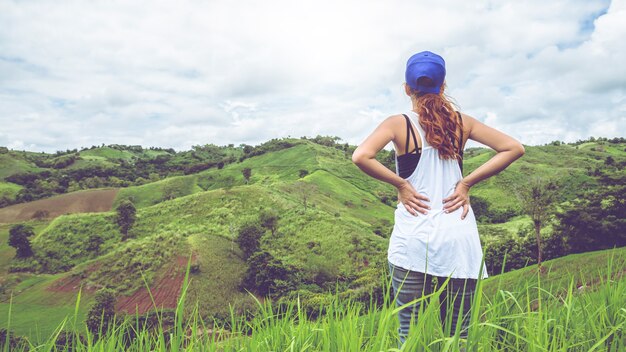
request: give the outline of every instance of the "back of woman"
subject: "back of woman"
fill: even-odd
[[[416,135],[422,143],[418,153],[419,157],[418,163],[412,172],[406,179],[419,194],[429,199],[427,203],[430,207],[427,214],[417,213],[417,216],[412,215],[401,202],[397,204],[394,217],[395,221],[388,248],[388,259],[390,263],[409,270],[418,271],[437,276],[450,276],[454,278],[476,278],[480,276],[482,252],[475,216],[470,206],[466,217],[462,218],[463,207],[447,213],[443,201],[454,193],[456,185],[462,178],[462,171],[457,159],[442,159],[438,149],[432,146],[425,137],[425,132],[418,121],[420,116],[413,111],[407,111],[404,115],[408,118]],[[482,277],[487,278],[486,265],[482,265]],[[399,167],[403,160],[396,157],[396,165]]]
[[[411,56],[407,62],[405,74],[405,94],[411,98],[411,108],[403,113],[388,117],[358,147],[353,154],[353,162],[368,175],[393,185],[398,191],[398,202],[394,216],[394,225],[387,253],[389,269],[397,307],[413,301],[433,291],[432,282],[448,283],[440,298],[440,311],[443,327],[451,336],[460,330],[460,338],[467,338],[469,310],[473,296],[476,280],[488,276],[483,260],[476,219],[469,203],[469,189],[477,183],[498,173],[524,154],[524,146],[513,138],[480,122],[471,116],[456,111],[444,93],[446,69],[444,59],[435,53],[424,51]],[[468,138],[495,149],[496,155],[463,178],[462,162],[463,148]],[[422,305],[418,302],[399,311],[399,347],[407,340],[411,318],[416,319]],[[396,173],[392,172],[375,159],[376,153],[393,141],[396,152]],[[447,324],[448,311],[452,311],[452,324]],[[461,321],[457,330],[457,320]]]

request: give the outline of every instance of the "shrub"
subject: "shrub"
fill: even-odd
[[[245,258],[249,258],[252,254],[258,250],[260,244],[260,240],[264,233],[265,232],[261,226],[257,223],[245,223],[239,231],[239,234],[236,241],[243,253]]]
[[[127,200],[123,200],[116,209],[117,216],[116,221],[119,227],[122,234],[122,239],[125,240],[128,236],[128,232],[133,225],[136,219],[136,209],[134,205],[131,201]]]
[[[28,258],[20,259],[14,259],[11,263],[9,268],[9,272],[15,273],[16,272],[33,272],[37,271],[42,265],[33,257]]]
[[[246,167],[247,168],[243,168],[242,171],[243,176],[246,182],[246,184],[248,184],[251,176],[251,169]]]
[[[195,274],[200,272],[200,265],[199,263],[195,263],[190,265],[190,273]]]
[[[273,295],[280,296],[296,287],[290,279],[290,273],[292,270],[283,264],[279,259],[275,258],[267,251],[261,251],[253,254],[247,261],[248,267],[245,277],[242,283],[243,288],[251,289],[263,295]]]
[[[9,237],[8,244],[16,249],[16,258],[25,258],[29,257],[33,255],[30,239],[34,234],[32,227],[27,225],[19,224],[12,227],[9,232]]]
[[[272,235],[274,235],[278,224],[279,216],[275,209],[263,209],[259,215],[259,221],[261,226],[271,231]]]
[[[25,337],[15,335],[12,331],[10,331],[5,328],[0,328],[0,348],[7,351],[16,350],[21,350],[28,346],[28,341]]]
[[[58,350],[65,351],[72,351],[76,350],[76,347],[79,343],[84,346],[88,343],[84,335],[77,332],[69,331],[65,330],[60,332],[55,341],[55,345]]]
[[[524,267],[529,264],[534,263],[533,256],[534,250],[533,252],[532,245],[536,242],[532,241],[532,236],[528,236],[529,242],[528,240],[518,241],[511,237],[498,241],[490,243],[485,250],[485,264],[487,268],[487,272],[492,275]],[[506,253],[506,263],[502,266],[505,255]]]
[[[608,188],[601,192],[591,192],[581,199],[576,199],[573,203],[564,206],[564,212],[556,214],[557,222],[555,233],[567,238],[572,253],[576,253],[626,246],[626,220],[624,216],[626,212],[626,186],[622,181],[621,185]]]
[[[109,327],[115,323],[115,316],[114,305],[116,300],[114,291],[108,288],[103,288],[96,293],[94,304],[88,313],[86,324],[89,331],[96,336],[100,336],[106,334]]]

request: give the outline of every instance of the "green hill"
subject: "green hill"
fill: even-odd
[[[590,340],[583,336],[595,336],[594,342],[602,343],[607,336],[603,326],[625,326],[626,316],[613,316],[611,312],[620,312],[615,303],[624,302],[626,278],[623,269],[626,265],[626,247],[614,249],[571,255],[544,262],[545,272],[538,281],[536,265],[484,279],[481,290],[485,315],[481,320],[481,333],[474,332],[476,339],[490,344],[503,343],[503,331],[497,329],[498,325],[510,325],[514,322],[526,327],[518,330],[506,330],[508,338],[520,334],[520,342],[545,346],[549,343],[561,345],[566,343],[564,331],[543,336],[551,330],[536,324],[563,324],[570,329],[579,331],[581,335],[569,336],[570,345]],[[20,283],[20,289],[29,289],[29,293],[17,296],[12,303],[11,327],[15,334],[27,336],[33,341],[46,341],[65,317],[74,318],[76,295],[46,291],[46,284],[57,278],[37,276]],[[271,337],[274,343],[289,344],[289,340],[278,343],[273,332],[274,324],[280,324],[283,329],[288,326],[292,332],[297,327],[303,333],[312,334],[316,330],[339,329],[343,331],[357,326],[385,324],[378,327],[388,329],[393,334],[397,326],[395,313],[390,311],[395,308],[386,300],[386,307],[365,312],[352,305],[334,308],[336,313],[318,322],[313,322],[300,318],[298,322],[287,320],[283,322],[270,319],[255,330],[256,340]],[[192,276],[187,304],[192,305],[197,300],[204,302],[215,310],[222,310],[222,300],[258,309],[258,305],[239,293],[224,299],[225,292],[209,282],[195,281]],[[214,257],[203,253],[202,257],[213,261],[212,265],[226,271],[242,269],[234,257]],[[204,250],[225,253],[229,245],[226,241],[220,246],[211,245],[210,240],[196,238],[192,240]],[[94,301],[87,296],[82,297],[76,317],[78,322],[84,319],[87,307]],[[211,282],[218,280],[220,287],[235,289],[234,281],[225,282],[214,270],[211,274]],[[434,312],[426,312],[423,319],[428,327],[433,322]],[[0,303],[0,315],[8,316],[9,303]],[[592,314],[602,320],[591,320],[581,319],[583,314]],[[537,334],[538,340],[527,340],[523,336]],[[334,300],[327,302],[329,309],[338,302]],[[543,308],[537,311],[540,301]],[[221,262],[228,258],[226,266]],[[604,319],[618,319],[613,322]],[[269,312],[261,312],[262,317]],[[280,337],[286,332],[281,330]]]
[[[33,154],[35,153],[23,152],[22,153],[16,152],[8,152],[6,153],[0,153],[0,179],[4,179],[9,176],[18,173],[31,172],[40,170],[37,167],[27,160],[25,156]]]
[[[612,249],[573,254],[543,262],[543,273],[541,277],[545,289],[553,295],[566,293],[572,279],[575,289],[593,288],[609,278],[626,280],[626,247]],[[503,289],[511,291],[518,290],[537,280],[537,264],[520,269],[493,276],[485,280],[484,292],[488,296],[494,296],[498,290]],[[611,262],[611,266],[606,265]]]
[[[593,175],[593,169],[607,169],[606,158],[611,155],[623,163],[626,155],[623,144],[599,151],[588,145],[582,148],[578,148],[569,145],[525,146],[526,152],[524,156],[495,177],[490,178],[478,184],[472,188],[472,195],[482,197],[489,200],[490,206],[496,209],[504,209],[508,208],[518,211],[520,206],[514,197],[510,197],[514,186],[524,183],[530,175],[537,175],[559,179],[566,186],[561,194],[562,201],[574,199],[582,190],[599,187],[597,177]],[[495,151],[490,150],[479,155],[464,159],[465,176],[495,155]],[[607,152],[612,150],[615,154]]]
[[[145,303],[141,290],[147,284],[154,289],[156,299],[167,307],[178,293],[169,289],[181,283],[180,260],[192,255],[198,270],[193,273],[188,296],[201,302],[198,308],[201,316],[225,319],[229,313],[229,302],[239,314],[255,307],[254,298],[237,288],[245,278],[248,267],[243,253],[235,241],[240,229],[250,222],[255,222],[262,211],[271,209],[279,215],[275,231],[266,230],[259,247],[280,262],[277,266],[297,277],[298,286],[290,290],[290,297],[300,294],[307,298],[302,306],[313,307],[326,299],[326,290],[336,287],[346,292],[347,297],[362,299],[379,284],[378,275],[383,266],[396,203],[395,188],[368,176],[351,163],[351,149],[340,145],[322,145],[314,141],[289,139],[268,144],[263,148],[249,151],[244,158],[187,175],[179,174],[144,184],[120,188],[114,204],[129,198],[137,207],[137,220],[130,232],[130,240],[123,241],[112,212],[62,215],[54,219],[34,222],[36,235],[32,240],[35,257],[25,260],[8,260],[15,253],[7,244],[9,224],[0,225],[1,282],[0,293],[0,315],[6,315],[12,292],[14,328],[21,333],[32,336],[30,321],[39,321],[38,329],[44,334],[57,326],[56,317],[73,312],[72,299],[82,285],[84,290],[79,312],[84,317],[97,289],[105,286],[114,288],[123,304]],[[574,200],[584,188],[596,188],[602,175],[620,175],[620,168],[626,160],[623,143],[610,146],[605,142],[601,151],[597,144],[574,147],[568,145],[527,147],[524,158],[496,176],[476,186],[471,193],[485,199],[491,209],[510,209],[515,215],[502,224],[480,224],[481,240],[486,243],[507,236],[515,236],[530,220],[519,213],[518,205],[511,193],[511,184],[524,182],[531,175],[553,175],[572,183],[562,195],[561,203]],[[80,152],[81,159],[63,169],[81,168],[81,163],[125,165],[129,160],[140,163],[139,153],[152,159],[167,154],[183,163],[186,157],[161,150],[121,149],[102,147]],[[480,149],[467,152],[464,169],[466,174],[485,162],[494,152]],[[213,160],[204,149],[198,148],[196,160]],[[51,318],[45,321],[36,317],[37,306]],[[511,287],[516,279],[507,279],[507,273],[501,276],[502,284]],[[236,157],[236,153],[227,148],[219,157]],[[250,179],[245,180],[242,170],[251,169]],[[565,281],[553,277],[560,288]],[[381,159],[386,164],[389,154],[383,153]],[[593,262],[590,256],[581,261]]]
[[[395,197],[393,190],[387,185],[362,175],[353,167],[345,166],[355,146],[341,145],[318,136],[315,140],[287,138],[269,141],[256,147],[213,146],[195,146],[192,150],[179,152],[158,148],[145,149],[139,146],[125,146],[115,145],[86,148],[52,154],[5,150],[0,150],[0,183],[0,206],[82,189],[109,187],[124,187],[118,199],[134,197],[138,206],[146,206],[177,197],[226,186],[244,184],[241,170],[247,167],[254,170],[250,182],[266,184],[297,177],[300,169],[312,172],[318,169],[326,170],[377,196]],[[510,197],[513,186],[523,183],[531,174],[558,178],[567,186],[562,194],[562,201],[574,199],[585,189],[599,187],[598,178],[607,172],[615,172],[626,164],[626,143],[620,140],[592,139],[588,141],[568,144],[558,142],[542,146],[526,146],[526,155],[498,175],[480,183],[472,189],[472,195],[486,199],[494,212],[518,213],[520,209],[514,197]],[[465,174],[470,173],[496,153],[489,148],[471,148],[466,151],[464,161]],[[390,169],[394,170],[392,153],[381,152],[381,159]],[[34,181],[24,175],[40,175]]]
[[[192,150],[176,152],[172,149],[154,148],[145,149],[140,146],[112,145],[61,151],[52,154],[10,150],[5,147],[0,147],[0,183],[0,207],[12,204],[21,203],[78,190],[107,187],[125,187],[133,185],[140,185],[175,175],[188,174],[234,162],[243,155],[242,148],[237,148],[231,145],[221,147],[209,144],[202,146],[194,146]]]

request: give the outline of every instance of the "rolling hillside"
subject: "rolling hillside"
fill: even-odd
[[[6,315],[12,293],[14,329],[32,337],[36,326],[43,335],[56,327],[61,316],[73,312],[73,298],[83,287],[80,314],[84,317],[97,289],[107,286],[118,291],[118,312],[131,312],[137,307],[143,311],[149,308],[146,284],[150,286],[157,305],[173,309],[183,274],[180,269],[190,256],[200,271],[193,273],[188,298],[199,301],[199,312],[206,317],[226,318],[229,312],[229,302],[239,312],[255,308],[254,298],[238,289],[248,269],[243,253],[235,241],[239,230],[265,210],[272,209],[279,215],[275,233],[266,232],[260,246],[299,277],[301,285],[293,294],[320,295],[337,284],[351,294],[360,295],[376,284],[391,230],[395,205],[395,190],[391,186],[367,176],[352,163],[348,151],[304,140],[289,140],[290,146],[191,174],[173,176],[136,186],[123,187],[118,190],[81,191],[0,209],[0,250],[0,315]],[[598,187],[597,167],[615,173],[623,172],[605,162],[610,155],[616,166],[626,162],[624,143],[599,149],[596,143],[576,147],[570,145],[526,147],[525,157],[500,174],[476,186],[471,193],[486,199],[491,207],[519,210],[510,186],[536,174],[557,176],[572,185],[562,195],[562,202],[570,201],[586,188]],[[15,250],[7,245],[8,231],[12,224],[22,220],[34,226],[36,236],[31,239],[35,254],[33,259],[21,261],[11,260]],[[130,199],[137,207],[137,221],[130,232],[130,239],[123,242],[111,209],[124,199]],[[530,220],[526,216],[516,215],[503,224],[480,224],[481,240],[486,243],[497,237],[512,236]],[[84,163],[97,163],[134,159],[131,155],[115,149],[100,148],[80,153]],[[466,154],[464,170],[467,174],[488,159],[492,151],[477,149]],[[35,208],[47,210],[49,215],[39,220],[31,220]],[[242,172],[246,167],[252,171],[247,182]],[[10,266],[23,272],[9,273]],[[27,164],[12,163],[14,169]],[[154,150],[153,157],[166,152]]]
[[[41,305],[57,309],[70,309],[56,306],[57,300],[47,301],[47,291],[57,295],[76,294],[82,282],[87,305],[97,287],[112,285],[125,297],[133,297],[144,285],[142,275],[158,289],[161,276],[167,274],[168,266],[194,252],[201,271],[194,275],[189,295],[207,303],[199,308],[206,314],[227,316],[229,303],[238,304],[238,309],[254,308],[254,300],[244,292],[233,292],[245,272],[245,265],[238,247],[232,243],[237,230],[245,221],[255,219],[260,208],[274,208],[281,214],[276,236],[266,247],[284,262],[302,270],[302,275],[313,280],[321,270],[326,270],[330,278],[355,275],[355,267],[352,262],[382,252],[385,239],[373,233],[374,226],[382,221],[391,222],[392,208],[382,203],[372,194],[332,174],[342,167],[354,167],[348,159],[332,164],[317,156],[318,150],[333,156],[335,152],[324,147],[306,143],[289,149],[244,160],[240,165],[230,165],[219,172],[208,172],[178,177],[120,191],[118,197],[132,197],[140,205],[137,222],[132,231],[134,240],[120,243],[120,235],[113,222],[111,212],[61,215],[38,231],[33,241],[37,264],[32,268],[50,274],[11,274],[8,287],[13,291],[32,292],[21,299],[23,292],[13,298],[14,307],[19,310],[22,303],[29,304],[31,295],[39,296]],[[300,198],[288,187],[299,178],[299,169],[310,170],[302,181],[316,185],[319,191],[311,196],[309,209],[305,212]],[[182,188],[191,194],[168,200],[150,201],[160,187],[166,187],[169,182],[177,182],[181,185],[204,185],[205,191],[194,187]],[[367,246],[359,259],[350,257],[344,249],[353,247],[354,237]],[[89,238],[95,235],[104,239],[97,253],[88,251]],[[245,185],[240,172],[243,167],[253,168],[250,184]],[[220,179],[238,177],[227,189],[221,188]],[[371,181],[357,174],[353,177],[365,188]],[[123,310],[133,309],[127,303]],[[130,302],[134,298],[120,298]],[[171,302],[164,296],[164,303]]]

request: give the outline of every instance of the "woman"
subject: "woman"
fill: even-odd
[[[445,62],[439,55],[426,51],[411,56],[407,63],[405,75],[405,92],[411,98],[412,109],[404,114],[393,115],[385,119],[353,153],[352,160],[362,170],[370,176],[391,184],[397,188],[399,202],[395,211],[395,221],[388,248],[388,263],[396,304],[400,306],[433,292],[432,281],[433,277],[440,284],[451,278],[440,298],[442,324],[446,327],[447,308],[453,307],[450,335],[455,333],[458,314],[462,315],[460,337],[467,338],[468,315],[477,278],[488,276],[482,258],[482,250],[478,235],[476,220],[469,201],[469,189],[479,182],[500,172],[526,152],[523,145],[511,137],[482,123],[469,115],[455,111],[445,95]],[[463,148],[468,138],[488,146],[497,151],[496,155],[464,178],[462,172],[462,160]],[[412,316],[417,320],[421,300],[399,311],[399,346],[405,342]],[[396,153],[396,174],[375,159],[376,154],[392,140]]]

